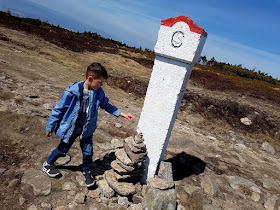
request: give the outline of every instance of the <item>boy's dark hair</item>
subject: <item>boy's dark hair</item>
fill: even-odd
[[[89,76],[93,76],[94,80],[95,79],[103,77],[104,79],[108,79],[108,75],[107,70],[99,63],[95,62],[91,64],[87,67],[86,76],[87,79]]]

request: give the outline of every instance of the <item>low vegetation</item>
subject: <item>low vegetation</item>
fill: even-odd
[[[141,97],[145,97],[147,88],[148,86],[148,82],[146,81],[141,81],[135,78],[129,77],[123,77],[113,76],[109,78],[107,82],[109,86],[119,88],[125,91],[125,92],[132,93],[136,96]]]
[[[228,99],[216,99],[205,96],[201,96],[197,94],[190,92],[186,92],[183,99],[180,109],[182,111],[186,111],[190,102],[192,105],[190,111],[202,115],[205,119],[217,125],[219,121],[221,125],[222,124],[227,124],[231,127],[236,129],[242,132],[252,134],[262,134],[270,136],[274,138],[279,138],[280,137],[278,132],[280,127],[280,123],[274,120],[269,118],[266,113],[260,111],[248,105],[243,105]],[[252,121],[252,125],[248,126],[241,123],[240,119],[245,117],[249,117]]]
[[[196,85],[210,90],[217,91],[222,91],[238,93],[239,95],[248,96],[259,99],[267,100],[276,104],[280,104],[280,85],[270,83],[254,79],[242,78],[236,75],[233,75],[228,72],[223,71],[212,67],[204,66],[199,66],[199,68],[194,69],[190,77],[190,81]]]
[[[266,73],[261,71],[262,70],[255,71],[253,68],[252,70],[242,67],[242,64],[236,65],[228,64],[230,63],[218,62],[213,56],[208,62],[206,56],[201,56],[200,58],[200,62],[201,62],[208,67],[206,68],[213,67],[209,69],[218,69],[231,72],[241,77],[245,77],[246,78],[259,80],[264,81],[269,83],[274,84],[280,85],[280,80],[278,79],[276,79]],[[203,68],[202,65],[199,65],[199,66]]]
[[[51,38],[50,34],[43,35],[42,33],[38,33],[35,35],[40,35],[44,37],[48,36],[49,37],[48,41],[53,42],[58,45],[66,48],[72,50],[76,52],[81,52],[86,50],[94,52],[97,51],[104,51],[104,49],[95,49],[98,45],[91,46],[92,42],[86,43],[91,39],[103,41],[108,45],[107,47],[113,48],[124,47],[135,52],[143,53],[147,55],[147,57],[151,57],[152,51],[147,48],[143,51],[141,47],[137,48],[129,46],[124,43],[108,38],[103,38],[100,34],[88,31],[80,32],[76,32],[63,28],[58,25],[54,25],[47,22],[49,21],[42,21],[39,19],[30,18],[26,17],[20,17],[12,15],[10,11],[5,12],[0,10],[0,20],[8,22],[13,21],[11,22],[20,23],[13,26],[21,28],[17,28],[25,31],[32,32],[31,28],[35,27],[39,28],[47,33],[54,33],[59,32],[61,36],[64,33],[66,37],[62,37],[66,39],[65,41],[61,40],[56,42]],[[73,41],[74,38],[78,42],[76,46],[69,46],[69,41]],[[83,39],[80,37],[91,38],[89,39]],[[26,27],[26,29],[23,28]]]

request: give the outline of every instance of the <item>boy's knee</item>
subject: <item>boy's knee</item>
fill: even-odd
[[[93,149],[92,145],[87,145],[87,146],[83,148],[83,154],[85,155],[92,156],[93,154]]]
[[[83,155],[88,156],[93,156],[93,152],[91,151],[85,151],[84,150]]]

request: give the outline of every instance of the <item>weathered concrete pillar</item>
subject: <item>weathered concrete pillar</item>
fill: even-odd
[[[148,160],[146,161],[147,173],[142,181],[145,182],[147,178],[155,176],[159,162],[163,159],[170,136],[186,86],[194,64],[198,61],[205,42],[206,40],[207,34],[203,29],[199,27],[189,18],[185,16],[180,16],[163,20],[158,35],[158,39],[154,49],[156,56],[149,84],[137,129],[137,133],[142,132],[148,152]]]

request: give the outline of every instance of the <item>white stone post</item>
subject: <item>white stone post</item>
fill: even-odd
[[[146,182],[146,178],[154,177],[159,163],[164,157],[165,152],[178,111],[189,78],[194,65],[198,60],[206,40],[207,34],[203,29],[199,27],[189,18],[185,16],[178,16],[178,17],[162,20],[161,26],[158,35],[158,39],[154,49],[156,56],[144,103],[138,124],[137,133],[143,132],[144,143],[146,144],[148,155],[148,159],[145,163],[147,169],[146,174],[141,181]]]

